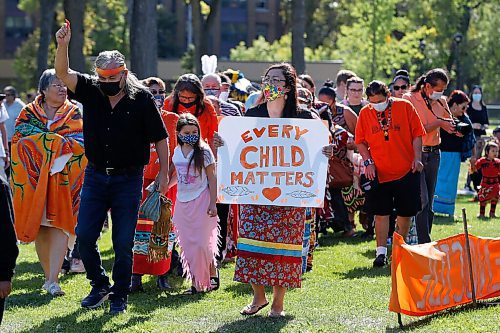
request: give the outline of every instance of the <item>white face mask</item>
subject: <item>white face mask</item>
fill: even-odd
[[[370,103],[374,109],[378,112],[382,112],[385,111],[388,105],[388,98],[385,102],[377,103]]]
[[[219,99],[223,101],[227,101],[227,100],[229,96],[229,92],[221,92],[219,96]]]
[[[443,92],[439,92],[433,91],[433,93],[428,97],[433,100],[437,100],[441,98],[443,96]]]

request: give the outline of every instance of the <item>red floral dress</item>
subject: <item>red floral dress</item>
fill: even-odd
[[[289,288],[301,288],[301,264],[302,244],[304,235],[305,213],[305,208],[270,206],[248,205],[241,205],[239,227],[238,250],[234,280],[239,282],[270,286],[279,286]]]

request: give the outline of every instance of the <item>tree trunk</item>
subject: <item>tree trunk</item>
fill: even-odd
[[[305,59],[304,55],[305,41],[304,33],[305,35],[305,0],[293,0],[292,5],[292,23],[293,21],[292,30],[292,64],[296,70],[299,75],[305,73]]]
[[[69,56],[71,68],[82,73],[86,71],[86,66],[85,57],[83,52],[84,44],[84,20],[86,0],[64,0],[64,12],[66,17],[71,23],[72,37],[69,46]]]
[[[157,75],[157,20],[156,7],[157,1],[153,0],[133,0],[132,13],[130,25],[130,39],[131,61],[131,69],[140,79]]]
[[[52,29],[56,4],[58,0],[40,0],[40,32],[39,47],[37,53],[37,80],[43,72],[47,69],[48,65],[48,55],[50,42],[52,38]]]
[[[208,42],[218,10],[220,6],[219,4],[220,0],[213,0],[210,4],[210,12],[205,19],[201,12],[200,0],[191,0],[192,12],[192,21],[194,37],[195,52],[193,61],[194,61],[195,74],[201,74],[201,56],[208,53]]]
[[[204,38],[202,29],[203,25],[203,18],[201,12],[201,6],[198,0],[191,0],[192,12],[192,20],[194,39],[193,37],[194,43],[194,55],[193,60],[194,64],[193,69],[194,67],[195,74],[201,74],[201,57],[205,52],[204,45],[206,45],[203,41]]]

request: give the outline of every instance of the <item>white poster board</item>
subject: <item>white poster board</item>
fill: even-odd
[[[218,148],[217,179],[218,187],[218,201],[222,203],[235,204],[248,204],[305,207],[323,207],[328,160],[322,153],[322,148],[328,144],[329,136],[328,130],[321,120],[243,117],[224,117],[219,124],[219,133],[225,144]]]

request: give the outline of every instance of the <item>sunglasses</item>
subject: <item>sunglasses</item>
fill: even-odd
[[[160,88],[160,90],[150,89],[150,91],[153,95],[164,94],[167,92],[165,90],[161,90]]]
[[[393,86],[393,90],[398,91],[401,89],[403,90],[407,90],[408,88],[408,86],[407,85],[403,85],[399,86],[395,85]]]
[[[16,96],[13,94],[5,94],[5,96]]]

